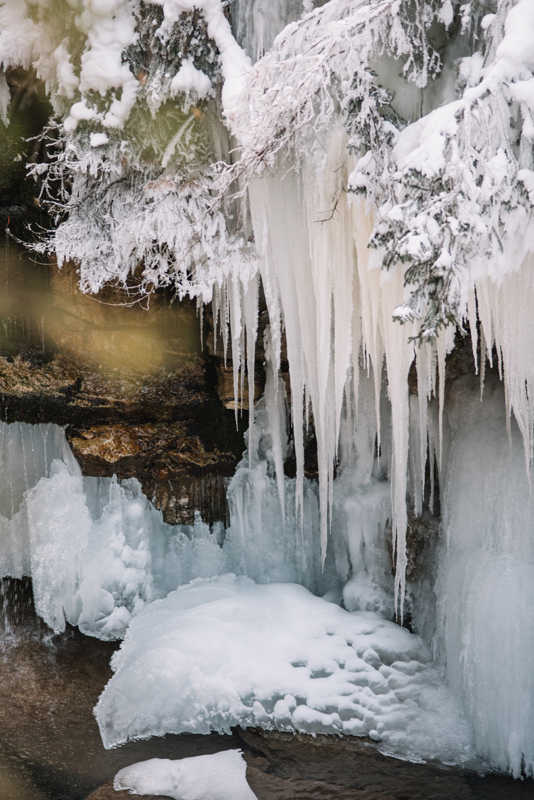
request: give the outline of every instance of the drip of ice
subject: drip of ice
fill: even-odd
[[[408,374],[417,353],[409,338],[416,332],[412,322],[400,327],[393,319],[394,309],[402,303],[406,291],[400,266],[384,278],[380,254],[367,248],[373,222],[360,201],[350,203],[345,186],[351,167],[344,130],[334,121],[324,130],[322,142],[310,141],[300,171],[289,172],[280,165],[280,173],[256,181],[250,188],[251,211],[263,283],[270,315],[273,349],[279,348],[281,325],[285,332],[291,384],[291,407],[297,467],[297,503],[301,502],[303,471],[303,428],[308,412],[304,399],[310,397],[318,448],[322,553],[325,557],[333,497],[333,471],[338,452],[340,427],[347,394],[354,396],[354,416],[359,412],[358,384],[361,364],[373,375],[375,386],[376,435],[380,444],[380,401],[384,361],[386,368],[392,436],[387,471],[390,477],[392,531],[397,563],[395,600],[399,599],[402,613],[406,559],[405,542],[407,519],[409,408]],[[427,345],[417,356],[419,362],[433,365],[421,372],[418,459],[412,466],[418,469],[417,484],[424,484],[427,435],[425,403],[435,388],[435,362],[443,378],[445,358],[453,343],[448,331],[433,346]]]

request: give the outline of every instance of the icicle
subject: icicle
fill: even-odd
[[[478,375],[478,340],[477,317],[477,308],[475,290],[471,288],[468,294],[467,306],[468,312],[468,318],[470,329],[473,355],[475,366],[475,371]]]
[[[215,285],[213,292],[212,303],[213,325],[214,349],[214,354],[218,353],[217,352],[217,348],[218,332],[220,312],[220,289],[218,285]]]
[[[436,347],[439,385],[438,390],[438,467],[440,471],[442,467],[443,439],[443,420],[446,372],[446,355],[453,349],[455,329],[451,327],[441,331],[436,340]]]
[[[392,320],[395,307],[402,303],[403,293],[403,277],[401,269],[397,268],[382,287],[381,295],[382,305],[382,334],[384,342],[387,370],[388,390],[391,403],[392,417],[393,447],[391,475],[392,521],[393,548],[396,553],[395,599],[395,610],[402,621],[404,606],[405,571],[407,562],[406,551],[407,512],[406,505],[408,453],[409,411],[408,374],[415,355],[413,343],[409,342],[409,336],[414,334],[413,323],[407,323],[404,327],[403,335],[399,335],[398,324]]]
[[[484,332],[484,328],[481,328],[480,340],[481,344],[480,353],[481,351],[480,362],[480,399],[482,402],[483,396],[485,379],[486,359],[486,344]]]
[[[241,300],[241,285],[238,278],[231,278],[229,281],[229,289],[228,293],[229,305],[229,313],[231,340],[233,371],[233,382],[236,428],[238,424],[238,416],[240,405],[239,381],[242,365],[242,336],[243,332]]]
[[[273,368],[271,358],[272,348],[270,338],[270,331],[267,326],[264,336],[266,363],[265,406],[267,413],[270,433],[272,440],[272,450],[282,517],[282,524],[284,528],[286,523],[285,504],[285,488],[284,461],[287,454],[287,438],[285,422],[286,418],[285,409],[285,385],[283,381]]]
[[[379,306],[381,273],[379,268],[370,269],[368,244],[373,228],[373,222],[372,215],[366,213],[363,199],[352,200],[353,228],[353,235],[357,254],[358,294],[359,303],[354,305],[355,314],[360,314],[353,321],[353,327],[361,331],[361,339],[365,362],[368,373],[370,362],[373,366],[375,397],[375,409],[377,416],[377,445],[380,449],[380,398],[382,386],[382,367],[384,355],[382,341],[379,328]]]
[[[417,350],[416,357],[418,396],[419,443],[420,474],[419,479],[421,490],[421,498],[424,499],[426,465],[427,461],[428,441],[428,402],[430,398],[429,371],[429,367],[431,370],[431,357],[432,353],[431,346],[427,344],[422,346]]]
[[[249,436],[253,436],[254,414],[255,380],[255,351],[258,329],[258,308],[259,286],[259,275],[256,274],[249,282],[244,289],[243,305],[246,334],[246,360],[248,387],[249,429]],[[249,459],[252,459],[252,449],[249,447]],[[249,466],[252,466],[251,460]]]

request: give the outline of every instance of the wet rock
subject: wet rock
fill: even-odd
[[[97,789],[88,796],[86,800],[127,800],[125,799],[132,800],[132,794],[127,790],[120,790],[116,791],[113,787],[113,781],[110,781]],[[144,800],[172,800],[172,798],[167,798],[161,795],[156,796],[152,795],[143,795]]]
[[[338,785],[334,785],[318,780],[304,780],[300,778],[290,777],[283,778],[267,772],[262,769],[250,765],[253,759],[247,757],[247,781],[259,800],[319,800],[379,800],[396,800],[394,796],[378,791],[357,790]]]
[[[112,751],[104,749],[92,710],[112,673],[108,662],[119,644],[92,639],[69,627],[64,634],[54,636],[35,615],[30,582],[10,579],[0,592],[0,781],[7,766],[33,788],[32,800],[83,800],[100,786],[112,780],[119,770],[136,762],[153,758],[184,758],[239,747],[237,737],[216,735],[169,736],[131,743]],[[4,800],[5,786],[0,783],[0,797]]]
[[[300,734],[296,735],[252,729],[242,730],[237,731],[250,751],[263,755],[263,771],[283,781],[295,781],[301,794],[286,793],[285,797],[320,798],[352,797],[356,800],[422,800],[469,800],[473,797],[466,778],[456,770],[425,764],[415,764],[383,755],[372,742],[352,737],[336,737],[321,735],[314,737]],[[280,794],[265,794],[265,800],[284,796]],[[253,782],[258,777],[255,773],[250,784],[256,792]]]
[[[229,449],[223,450],[219,444],[202,435],[202,425],[194,422],[151,422],[137,425],[113,424],[79,428],[70,427],[67,432],[68,441],[84,473],[88,475],[107,476],[115,475],[120,479],[136,476],[141,483],[146,494],[164,514],[165,521],[170,524],[193,524],[196,510],[207,523],[226,518],[226,486],[236,467],[236,453]]]
[[[38,365],[18,354],[15,358],[0,358],[0,412],[6,421],[51,422],[62,425],[92,426],[99,423],[150,420],[175,420],[195,418],[199,419],[220,403],[209,389],[204,362],[197,356],[191,357],[170,371],[158,369],[147,375],[126,371],[113,375],[97,370],[94,366],[78,362],[59,354],[48,364]]]
[[[406,536],[407,561],[406,568],[406,582],[416,583],[428,577],[430,568],[434,562],[433,557],[439,536],[440,518],[431,514],[425,509],[421,517],[417,517],[412,513],[408,513],[408,524]]]

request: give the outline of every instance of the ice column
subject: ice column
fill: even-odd
[[[442,632],[449,681],[455,691],[462,697],[474,728],[477,751],[496,768],[511,771],[515,777],[534,774],[534,614],[534,502],[525,465],[522,437],[514,419],[510,420],[506,411],[502,384],[490,373],[481,403],[478,379],[472,376],[459,379],[454,385],[447,411],[445,443],[448,456],[442,493],[444,542],[439,561],[439,628]]]

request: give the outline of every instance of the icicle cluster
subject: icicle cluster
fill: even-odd
[[[443,401],[445,356],[453,341],[451,324],[469,316],[475,347],[477,317],[491,358],[494,343],[506,380],[508,407],[518,418],[530,458],[533,414],[528,363],[511,342],[503,315],[512,294],[500,284],[527,274],[533,188],[531,83],[534,60],[529,32],[534,24],[529,0],[499,4],[496,15],[469,14],[448,0],[366,3],[334,0],[288,25],[254,68],[233,37],[220,1],[149,3],[112,0],[95,5],[87,0],[48,7],[5,0],[0,9],[6,32],[0,38],[2,65],[33,64],[49,85],[62,130],[51,163],[33,168],[48,175],[43,191],[56,190],[56,209],[66,216],[46,246],[54,248],[59,262],[78,260],[83,289],[95,292],[105,281],[118,280],[143,295],[162,283],[206,302],[212,300],[226,350],[231,345],[236,398],[242,392],[245,364],[253,365],[260,277],[269,312],[273,399],[277,402],[282,331],[286,339],[291,380],[291,408],[297,471],[296,508],[302,505],[304,428],[311,414],[318,442],[322,545],[325,554],[342,415],[349,393],[357,410],[359,365],[373,372],[377,402],[376,441],[380,447],[379,395],[385,362],[392,415],[391,487],[393,536],[397,562],[397,592],[402,601],[404,583],[409,414],[408,373],[416,356],[418,367],[420,453],[410,461],[424,483],[428,436],[426,402],[438,386]],[[232,164],[230,142],[218,118],[215,88],[221,84],[224,119],[240,148]],[[274,447],[276,472],[283,481],[283,447]],[[528,322],[516,314],[517,336],[527,336]],[[243,29],[239,35],[258,56],[263,45],[252,45]],[[350,192],[364,192],[367,202],[349,202]],[[416,512],[421,508],[422,489],[413,497]],[[247,5],[234,27],[237,31],[250,10]],[[439,459],[441,432],[434,445]],[[249,403],[253,408],[252,368]]]

